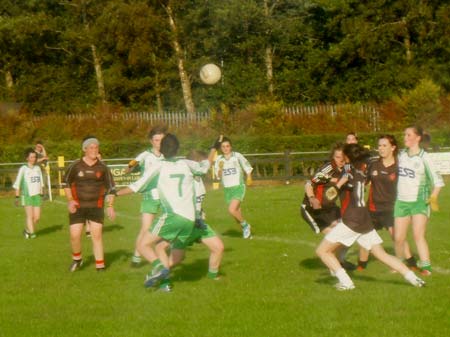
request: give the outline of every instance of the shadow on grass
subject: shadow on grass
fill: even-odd
[[[242,232],[234,229],[230,229],[226,231],[221,234],[221,235],[233,237],[240,237],[242,236]]]
[[[175,268],[172,275],[174,280],[180,280],[188,282],[195,281],[206,277],[208,269],[208,258],[202,258],[196,260],[192,263],[189,264],[183,263]]]
[[[325,267],[321,260],[317,257],[315,258],[308,258],[301,261],[300,261],[299,265],[304,268],[312,270],[322,269],[326,268]]]
[[[131,256],[134,254],[128,250],[125,250],[121,249],[111,252],[106,252],[105,255],[104,259],[106,267],[107,268],[113,264],[118,261],[122,262],[127,261],[131,261]],[[95,265],[95,258],[92,254],[86,258],[84,257],[83,259],[84,263],[83,268],[85,268],[92,265]]]
[[[329,276],[324,275],[326,276],[322,275],[319,279],[318,277],[314,282],[320,284],[324,284],[331,285],[336,283],[337,281],[337,279],[329,274],[327,275]]]
[[[52,225],[54,226],[44,228],[41,230],[37,231],[37,233],[36,234],[40,236],[49,234],[62,230],[63,226],[64,225]]]
[[[109,232],[121,230],[125,227],[124,226],[117,224],[111,224],[113,225],[104,226],[103,228],[103,232]]]

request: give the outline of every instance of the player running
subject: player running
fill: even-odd
[[[224,248],[223,242],[210,226],[205,221],[205,214],[202,208],[202,204],[206,194],[206,189],[200,176],[194,176],[194,190],[196,198],[195,206],[196,210],[196,217],[194,227],[188,239],[184,243],[177,239],[170,245],[165,241],[158,244],[161,247],[170,248],[169,263],[170,268],[182,262],[185,256],[185,249],[195,243],[203,243],[210,250],[209,264],[207,276],[209,279],[218,280],[220,264],[222,259]],[[204,160],[208,157],[204,152],[192,150],[186,159],[198,162]],[[161,281],[159,288],[161,291],[168,292],[172,291],[172,285],[168,277]]]
[[[43,189],[43,178],[41,169],[37,162],[37,153],[31,147],[25,150],[25,158],[28,163],[20,167],[13,187],[15,190],[16,206],[22,205],[24,208],[26,216],[26,227],[23,232],[25,239],[32,239],[36,238],[35,230],[41,214],[41,209]]]
[[[327,234],[338,222],[341,217],[340,209],[337,205],[338,194],[343,194],[336,189],[336,184],[342,175],[345,163],[343,151],[343,144],[337,142],[331,150],[330,161],[326,162],[317,170],[312,178],[305,183],[305,195],[301,206],[300,211],[302,217],[316,234],[322,233]],[[340,262],[343,267],[348,270],[354,270],[356,266],[345,260],[346,248],[342,247],[337,254]]]
[[[408,226],[412,224],[413,234],[420,260],[418,264],[423,275],[431,275],[432,270],[429,249],[425,236],[427,223],[430,216],[430,208],[434,211],[438,211],[438,196],[441,189],[444,185],[444,181],[434,165],[427,152],[421,148],[421,142],[423,138],[423,129],[417,126],[412,126],[405,129],[404,138],[404,142],[406,149],[401,152],[399,156],[399,176],[397,188],[397,198],[395,204],[394,214],[395,218],[395,249],[398,257],[403,258]]]
[[[379,157],[374,158],[370,161],[368,169],[368,180],[370,183],[370,187],[368,199],[368,205],[372,221],[376,230],[380,230],[384,228],[389,231],[391,237],[394,242],[394,207],[397,191],[398,169],[398,164],[397,160],[398,150],[397,142],[394,136],[390,135],[381,135],[378,139],[378,151]],[[412,256],[407,240],[405,243],[405,250],[406,262],[408,266],[413,270],[417,269],[416,259]],[[367,258],[363,260],[359,259],[357,270],[362,271],[367,267],[368,253]]]
[[[132,266],[137,267],[141,262],[141,255],[138,249],[139,242],[147,231],[148,231],[155,217],[159,210],[160,202],[155,189],[157,184],[153,185],[148,185],[145,190],[142,191],[142,199],[140,211],[141,213],[141,227],[136,239],[135,250],[132,259]],[[153,128],[152,128],[148,135],[151,147],[137,156],[134,160],[130,161],[127,172],[129,172],[138,167],[141,171],[141,176],[154,165],[164,159],[164,157],[160,151],[160,143],[167,131],[165,127],[158,126]]]
[[[70,226],[70,238],[73,260],[69,270],[73,272],[79,269],[83,264],[81,249],[81,240],[84,224],[89,220],[96,270],[104,272],[105,266],[102,233],[104,218],[104,210],[105,194],[114,192],[115,184],[111,173],[106,165],[98,159],[99,147],[99,143],[98,139],[92,136],[87,136],[82,143],[83,157],[70,165],[67,170],[64,178],[65,188],[64,188],[68,203],[69,218]],[[114,220],[115,216],[115,212],[113,206],[114,196],[110,194],[106,197],[107,205],[107,213],[109,218]]]
[[[168,278],[170,271],[169,258],[167,254],[165,245],[157,245],[163,241],[172,242],[176,240],[184,244],[189,237],[194,226],[195,212],[194,175],[205,175],[210,167],[210,161],[207,160],[197,163],[175,158],[179,147],[178,139],[173,134],[167,134],[161,142],[160,150],[165,159],[156,163],[150,167],[138,181],[118,191],[116,195],[124,195],[145,190],[150,185],[156,184],[157,191],[161,202],[162,213],[153,223],[149,231],[145,232],[139,243],[139,251],[152,265],[153,269],[147,274],[144,286],[149,287],[157,285],[160,281]],[[215,153],[215,148],[209,155],[210,160]]]
[[[355,242],[372,253],[376,258],[393,269],[401,273],[408,282],[417,287],[421,287],[426,283],[418,277],[405,265],[397,258],[386,253],[381,244],[382,240],[373,227],[368,209],[365,204],[364,190],[366,179],[367,161],[370,156],[368,150],[357,144],[346,144],[344,147],[344,153],[346,160],[351,164],[351,168],[338,184],[338,185],[343,181],[347,180],[352,189],[346,191],[346,201],[342,208],[342,219],[338,223],[324,238],[317,249],[316,252],[323,262],[334,274],[338,278],[339,282],[335,287],[339,290],[350,290],[355,288],[355,285],[345,270],[341,266],[334,253],[341,245],[350,246]]]
[[[242,229],[244,239],[251,239],[251,226],[244,218],[242,214],[241,205],[244,199],[246,188],[244,181],[244,172],[246,176],[246,185],[252,185],[252,178],[251,174],[253,169],[247,159],[241,154],[232,150],[232,144],[230,139],[224,136],[219,146],[222,153],[216,160],[214,166],[215,176],[220,179],[224,188],[225,198],[228,208],[229,213],[237,223],[239,223]]]

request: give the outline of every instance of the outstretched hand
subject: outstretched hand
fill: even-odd
[[[439,207],[438,200],[436,196],[430,196],[427,202],[428,202],[430,206],[432,211],[439,211]]]
[[[111,205],[111,207],[107,207],[107,214],[108,218],[112,221],[114,221],[116,217],[116,214],[114,209]]]

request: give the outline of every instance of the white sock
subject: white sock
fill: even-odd
[[[414,285],[417,278],[413,271],[409,270],[404,276],[405,280],[406,280],[410,283]]]
[[[340,283],[346,286],[354,286],[354,284],[350,277],[348,275],[344,268],[339,268],[335,273],[335,275],[338,279]]]

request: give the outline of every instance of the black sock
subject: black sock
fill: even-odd
[[[358,266],[359,266],[365,269],[367,265],[368,261],[364,261],[358,260]]]
[[[411,258],[406,259],[407,265],[410,267],[417,267],[417,262],[415,258],[414,257],[414,256],[409,257]]]

